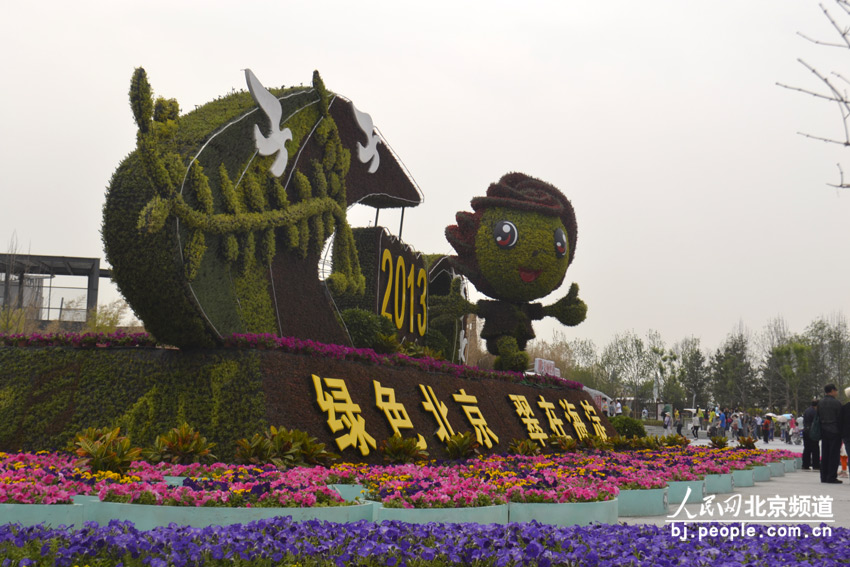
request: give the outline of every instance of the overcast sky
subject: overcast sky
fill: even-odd
[[[605,0],[534,2],[211,2],[131,2],[4,2],[0,24],[0,191],[0,244],[4,248],[16,231],[20,251],[36,254],[104,257],[99,231],[105,190],[114,169],[135,146],[135,129],[127,97],[132,69],[144,66],[156,95],[177,98],[184,112],[245,85],[243,69],[249,67],[266,86],[309,84],[313,70],[318,68],[328,88],[347,97],[371,117],[422,188],[426,202],[405,214],[403,240],[422,252],[453,252],[442,234],[457,213],[507,171],[521,171],[552,183],[569,196],[576,210],[579,232],[576,254],[565,283],[546,303],[565,295],[569,281],[578,282],[589,309],[587,322],[565,331],[568,338],[592,338],[600,348],[616,333],[656,329],[669,345],[687,336],[697,336],[712,350],[740,323],[757,332],[771,319],[783,315],[792,331],[800,332],[816,317],[850,310],[850,193],[832,190],[841,160],[850,173],[850,150],[803,138],[798,131],[824,136],[844,136],[837,107],[777,86],[777,82],[823,91],[816,78],[796,61],[801,58],[825,71],[850,69],[850,51],[813,46],[796,32],[832,41],[837,38],[814,0],[623,1]],[[399,213],[384,212],[381,223],[397,233]],[[357,226],[374,218],[372,209],[351,214]],[[537,323],[537,336],[549,339],[555,324]]]

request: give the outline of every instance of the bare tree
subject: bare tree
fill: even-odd
[[[823,72],[801,58],[797,60],[819,80],[825,90],[819,91],[776,83],[781,87],[800,92],[836,104],[840,113],[843,130],[843,137],[839,138],[818,135],[802,132],[797,132],[808,138],[846,147],[850,147],[850,95],[847,90],[850,85],[850,80],[843,74],[837,71]],[[834,0],[839,12],[838,16],[833,15],[823,4],[819,4],[820,8],[836,32],[838,40],[834,42],[819,40],[798,32],[799,36],[816,45],[844,49],[850,49],[850,0]],[[837,167],[839,171],[839,184],[827,184],[837,188],[850,188],[850,183],[845,181],[843,169],[838,162]]]
[[[632,331],[622,334],[617,334],[603,350],[600,359],[600,364],[605,370],[610,382],[619,386],[618,397],[629,394],[632,398],[635,412],[641,396],[641,391],[651,387],[655,371],[660,358],[658,352],[664,350],[664,344],[657,332],[653,331],[648,332],[646,342]]]

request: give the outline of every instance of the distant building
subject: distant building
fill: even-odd
[[[0,254],[0,308],[23,309],[28,310],[27,318],[39,321],[57,320],[76,321],[85,321],[89,311],[97,308],[98,300],[99,278],[111,278],[111,271],[100,267],[100,258],[92,258],[12,254]],[[54,278],[58,276],[73,276],[86,278],[84,286],[54,286]],[[66,304],[72,295],[75,299],[85,297],[85,304],[69,311]]]

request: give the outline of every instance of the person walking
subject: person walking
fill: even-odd
[[[699,412],[696,412],[693,416],[691,426],[692,434],[695,439],[699,438],[698,434],[700,427],[700,421]]]
[[[765,443],[769,443],[770,435],[773,425],[771,418],[767,415],[762,422],[762,429],[763,439]]]
[[[802,468],[805,470],[820,470],[820,452],[819,443],[811,439],[809,433],[811,429],[814,419],[817,414],[818,400],[814,399],[811,403],[810,407],[805,410],[803,414],[803,440],[804,446],[802,460],[803,461]]]
[[[821,430],[821,460],[820,477],[822,483],[838,484],[843,482],[837,478],[838,467],[840,459],[839,454],[842,441],[841,428],[841,416],[842,404],[837,398],[838,391],[835,385],[831,383],[824,387],[825,395],[818,405],[818,414]]]

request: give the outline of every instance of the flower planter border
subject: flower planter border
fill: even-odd
[[[735,488],[742,487],[751,487],[755,485],[755,471],[752,469],[741,469],[739,470],[733,470],[732,475]]]
[[[564,526],[577,525],[587,525],[594,523],[616,524],[619,514],[619,505],[618,498],[605,501],[566,503],[509,503],[509,519],[510,523],[536,521],[540,523]]]
[[[772,477],[781,477],[785,475],[785,464],[782,461],[772,462],[768,463],[768,465]]]
[[[770,469],[770,467],[766,465],[758,466],[753,468],[753,474],[755,482],[766,482],[771,480],[772,476]]]
[[[372,502],[346,506],[291,508],[286,507],[272,508],[191,507],[181,506],[165,506],[100,502],[96,496],[74,496],[74,504],[0,504],[0,517],[3,523],[20,523],[26,527],[42,523],[55,527],[60,525],[82,527],[85,522],[94,521],[104,526],[111,520],[131,521],[138,530],[145,530],[167,526],[171,523],[196,527],[243,524],[262,519],[291,516],[295,521],[321,520],[346,523],[362,520],[372,520],[374,515]]]
[[[669,510],[668,501],[668,487],[662,488],[650,489],[621,489],[617,498],[618,502],[618,517],[624,517],[656,516],[663,515],[667,515]]]
[[[334,490],[347,502],[353,502],[359,498],[365,501],[365,487],[360,484],[348,484],[337,483],[327,485]]]
[[[670,504],[680,504],[686,498],[687,490],[690,486],[691,492],[687,499],[687,503],[701,503],[706,493],[704,480],[697,480],[693,481],[668,481],[668,500]]]
[[[722,474],[709,474],[705,476],[705,490],[707,494],[721,494],[733,492],[735,487],[734,477],[732,473],[726,473]]]
[[[409,523],[423,524],[432,522],[447,523],[507,524],[509,520],[509,508],[507,504],[489,506],[453,508],[417,508],[413,509],[399,508],[387,508],[381,505],[374,508],[374,520],[378,522],[388,520],[394,520]]]
[[[6,503],[0,504],[0,523],[19,523],[26,527],[43,523],[55,528],[61,525],[67,526],[82,527],[86,520],[85,515],[86,503],[76,503],[70,504],[28,504]]]

